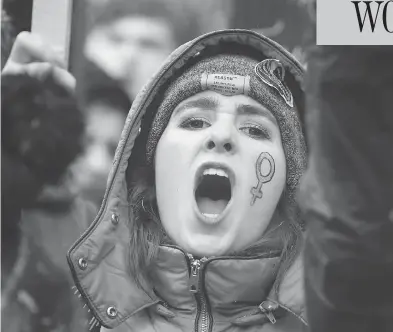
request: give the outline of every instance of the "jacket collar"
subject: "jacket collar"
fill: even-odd
[[[122,206],[120,218],[115,213],[91,233],[68,258],[75,262],[76,268],[72,269],[78,290],[100,324],[109,328],[114,328],[140,311],[164,301],[175,308],[183,308],[190,313],[194,310],[196,303],[189,291],[189,271],[187,255],[178,249],[167,247],[160,247],[158,259],[152,270],[153,285],[138,285],[128,272],[129,233],[126,224],[128,206]],[[258,313],[257,317],[249,316],[254,324],[265,318],[258,309],[258,304],[266,300],[271,300],[281,308],[297,317],[304,322],[304,312],[303,279],[301,257],[292,265],[280,283],[277,296],[271,289],[278,261],[274,258],[262,257],[252,259],[235,257],[211,258],[205,265],[204,285],[213,309],[226,319],[232,314],[236,317],[252,308],[254,312]],[[240,301],[253,299],[249,306]],[[243,324],[249,324],[248,320],[239,322]]]
[[[230,320],[247,314],[254,310],[264,301],[266,301],[274,283],[280,259],[279,252],[266,253],[255,257],[241,257],[231,256],[197,260],[190,255],[186,255],[183,251],[175,247],[163,246],[159,248],[158,257],[152,269],[151,277],[155,291],[159,298],[171,308],[194,314],[197,304],[196,298],[205,297],[209,304],[209,309],[219,316],[221,320]]]

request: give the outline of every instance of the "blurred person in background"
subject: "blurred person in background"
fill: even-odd
[[[85,152],[71,167],[74,189],[85,198],[100,205],[105,192],[107,177],[112,165],[115,151],[127,113],[136,94],[149,79],[166,58],[177,46],[199,34],[198,21],[193,12],[183,1],[175,0],[166,1],[158,0],[139,0],[133,1],[118,0],[110,1],[102,7],[94,23],[92,30],[88,33],[85,46],[84,72],[80,88],[82,92],[83,106],[86,116]]]
[[[86,75],[90,81],[82,87],[83,102],[86,119],[86,128],[83,141],[84,147],[84,151],[70,168],[73,190],[84,198],[98,205],[101,203],[105,191],[108,173],[112,165],[115,152],[126,117],[131,106],[131,102],[128,96],[117,81],[113,79],[91,61],[85,60],[85,67]]]
[[[62,68],[62,64],[53,51],[37,37],[33,38],[29,33],[23,33],[18,36],[2,73],[2,92],[1,99],[2,113],[2,207],[1,211],[2,305],[2,330],[9,332],[52,332],[85,331],[87,315],[81,308],[80,302],[71,292],[72,280],[67,268],[65,253],[67,249],[87,227],[96,212],[95,207],[73,195],[67,184],[67,175],[69,166],[82,151],[82,140],[84,128],[84,116],[77,104],[73,93],[75,83],[71,75]],[[48,62],[57,65],[53,66],[41,62]]]
[[[316,46],[315,32],[308,53],[308,73],[306,81],[307,102],[306,121],[308,130],[307,135],[310,148],[309,166],[302,182],[299,199],[308,227],[308,234],[305,245],[305,280],[306,302],[311,332],[346,332],[350,331],[365,332],[393,332],[393,147],[393,111],[392,107],[393,75],[393,46]],[[316,0],[301,0],[308,3],[310,15],[316,21]]]
[[[131,1],[123,0],[116,0],[108,2],[97,16],[93,28],[87,37],[85,49],[86,57],[92,61],[111,77],[120,82],[132,101],[141,88],[151,77],[171,52],[178,46],[200,34],[200,29],[197,18],[192,9],[187,5],[187,1],[175,0],[135,0]]]
[[[311,332],[346,332],[350,331],[367,332],[393,332],[393,147],[393,117],[392,102],[393,80],[393,46],[314,46],[308,58],[309,72],[307,83],[308,108],[306,114],[310,147],[310,162],[301,187],[301,203],[308,226],[305,250],[305,271],[306,299]]]

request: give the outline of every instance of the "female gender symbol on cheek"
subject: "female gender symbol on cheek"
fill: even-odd
[[[258,158],[256,164],[256,173],[258,181],[258,183],[256,187],[251,188],[251,193],[253,196],[250,205],[253,206],[257,198],[262,198],[263,196],[262,190],[262,185],[265,183],[270,182],[274,175],[275,171],[275,163],[273,158],[270,154],[266,152],[262,152]],[[267,160],[269,164],[269,170],[267,174],[263,174],[262,171],[262,165],[264,160]]]

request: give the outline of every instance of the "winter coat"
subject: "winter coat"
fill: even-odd
[[[314,47],[311,53],[308,70],[309,74],[307,86],[308,91],[307,130],[310,149],[310,163],[301,186],[301,200],[309,231],[306,241],[305,256],[305,268],[307,303],[311,331],[323,332],[372,331],[384,332],[393,331],[393,210],[393,118],[392,103],[393,81],[393,46],[371,47],[331,47]]]
[[[97,217],[91,226],[69,251],[68,261],[78,290],[97,320],[91,324],[100,324],[116,332],[127,331],[149,332],[156,331],[237,331],[292,332],[303,331],[306,327],[302,280],[302,263],[300,258],[291,266],[279,288],[278,295],[271,289],[275,280],[273,271],[278,262],[277,253],[273,252],[255,257],[217,257],[204,262],[196,261],[178,247],[160,245],[158,257],[153,264],[151,272],[152,286],[137,284],[128,272],[129,232],[127,227],[129,215],[127,176],[136,162],[132,155],[145,137],[144,123],[152,120],[149,111],[155,111],[154,97],[160,87],[170,80],[175,70],[185,66],[192,57],[206,47],[224,42],[231,42],[249,45],[271,57],[276,57],[299,78],[303,75],[303,68],[283,48],[257,33],[243,30],[227,30],[202,36],[178,48],[136,98],[129,113],[115,157],[114,164],[110,174],[103,203]],[[199,289],[191,289],[190,284],[199,285],[195,278],[201,282]],[[202,264],[200,268],[196,267],[198,263]]]

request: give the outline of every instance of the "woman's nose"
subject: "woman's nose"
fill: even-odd
[[[232,129],[230,125],[218,125],[218,123],[214,129],[214,125],[211,129],[211,134],[205,142],[205,146],[207,150],[214,150],[218,152],[231,153],[235,153],[237,146],[235,138],[235,134]]]

